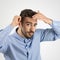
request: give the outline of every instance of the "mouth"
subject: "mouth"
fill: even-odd
[[[30,32],[29,35],[31,36],[35,33]]]
[[[24,36],[27,38],[31,38],[32,37],[34,33],[32,32],[30,32],[26,34],[28,35]]]

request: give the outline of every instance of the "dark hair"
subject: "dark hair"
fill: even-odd
[[[20,15],[21,17],[21,21],[22,23],[25,17],[30,17],[31,19],[33,15],[38,14],[36,12],[30,9],[26,9],[22,10]]]

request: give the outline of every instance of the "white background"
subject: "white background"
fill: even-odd
[[[60,0],[0,0],[0,29],[2,29],[10,24],[13,18],[13,16],[18,15],[19,15],[21,10],[28,8],[32,9],[36,11],[38,10],[48,17],[54,20],[60,20]],[[60,40],[58,40],[54,42],[42,42],[41,45],[41,54],[42,60],[60,60]],[[37,29],[38,28],[44,28],[51,27],[49,25],[45,24],[42,22],[38,23]],[[2,54],[0,52],[0,60],[4,60],[4,58]]]

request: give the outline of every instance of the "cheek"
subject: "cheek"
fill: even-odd
[[[28,32],[30,31],[30,27],[26,27],[28,26],[24,27],[24,29],[27,33]]]

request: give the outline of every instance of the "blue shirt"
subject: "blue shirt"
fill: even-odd
[[[3,53],[6,60],[41,60],[40,53],[40,42],[45,41],[50,41],[55,40],[60,38],[60,22],[58,21],[53,21],[53,23],[51,25],[52,28],[50,29],[36,29],[36,30],[33,36],[30,38],[29,39],[23,38],[20,36],[15,32],[13,34],[9,35],[9,34],[13,28],[13,27],[9,25],[9,26],[4,29],[0,32],[0,52],[2,52]]]

